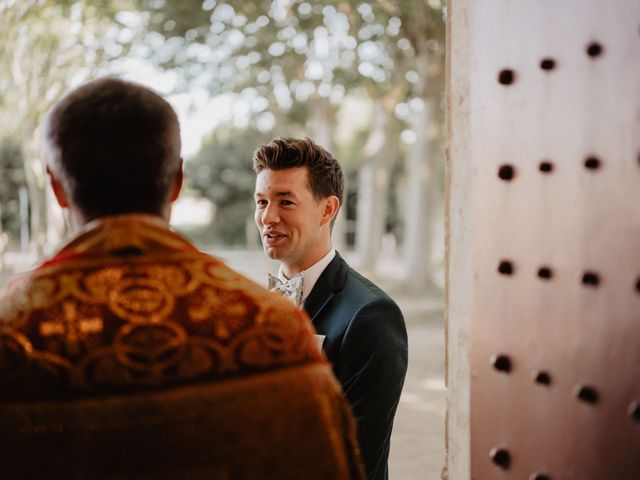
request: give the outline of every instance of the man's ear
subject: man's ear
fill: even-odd
[[[57,178],[56,178],[48,166],[46,170],[48,177],[49,175],[50,184],[54,193],[54,195],[60,207],[64,208],[68,208],[69,204],[67,197],[61,184]]]
[[[180,164],[175,175],[170,197],[170,202],[175,202],[180,194],[183,184],[184,180],[183,165],[182,158]]]
[[[340,203],[337,197],[332,195],[323,199],[324,203],[323,217],[322,215],[321,226],[331,222],[336,215],[338,210],[340,206]]]

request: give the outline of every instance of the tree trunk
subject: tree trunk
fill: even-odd
[[[332,106],[328,99],[323,97],[315,96],[312,101],[311,119],[309,121],[308,126],[314,141],[334,155],[333,146],[333,141],[335,130],[335,118],[336,108]],[[347,248],[346,239],[347,228],[346,225],[346,208],[340,208],[332,229],[332,238],[333,246],[338,250],[343,251]],[[345,186],[343,202],[346,201],[346,196],[347,186],[345,177]]]
[[[52,189],[47,185],[45,185],[46,209],[47,220],[46,225],[46,235],[44,247],[44,253],[47,255],[54,253],[60,246],[67,232],[67,227],[62,209],[58,204]]]
[[[416,135],[416,140],[409,150],[406,161],[407,188],[403,238],[403,246],[406,265],[405,272],[405,281],[417,290],[422,291],[426,288],[434,286],[432,257],[434,244],[435,216],[440,210],[442,191],[440,184],[440,167],[443,157],[440,147],[442,139],[441,127],[443,115],[440,105],[444,88],[444,52],[445,30],[440,9],[423,0],[403,0],[395,4],[399,7],[395,12],[401,19],[403,33],[413,46],[413,69],[418,73],[418,79],[413,88],[413,95],[422,100],[423,109],[415,120],[414,131]]]
[[[358,254],[360,268],[367,269],[375,269],[379,254],[382,238],[385,232],[387,213],[390,172],[397,150],[397,143],[398,135],[397,128],[389,111],[382,102],[375,102],[371,132],[364,149],[369,162],[359,169],[358,182],[358,196],[356,226],[356,250]]]
[[[333,150],[333,142],[335,127],[335,109],[330,103],[328,99],[323,97],[315,96],[312,100],[312,107],[310,119],[308,123],[308,127],[312,135],[315,142],[330,152]]]
[[[431,101],[425,104],[423,110],[419,116],[415,130],[416,134],[416,140],[410,150],[406,161],[408,181],[404,242],[406,269],[406,278],[417,290],[434,286],[432,254],[433,254],[435,213],[439,211],[441,193],[438,184],[437,167],[441,154],[430,138],[430,133],[434,128],[438,128],[437,115],[433,112],[439,107]]]
[[[44,255],[47,230],[47,220],[46,181],[43,165],[40,159],[39,136],[39,130],[35,128],[25,128],[25,133],[22,145],[25,158],[25,174],[29,200],[30,234],[30,250],[36,253],[39,258]]]

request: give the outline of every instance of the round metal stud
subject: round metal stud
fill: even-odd
[[[540,68],[543,70],[550,71],[554,69],[556,64],[555,60],[551,58],[545,58],[541,60],[540,64]]]
[[[512,180],[515,176],[515,168],[511,165],[504,164],[506,165],[501,165],[498,170],[498,177],[503,180],[508,181]]]
[[[600,282],[600,278],[598,274],[594,272],[588,271],[583,273],[582,282],[585,286],[596,287],[598,286]]]
[[[537,275],[540,279],[546,280],[550,280],[553,276],[553,272],[551,268],[546,266],[544,266],[539,268]]]
[[[582,401],[593,405],[597,403],[599,398],[598,393],[594,387],[586,385],[577,385],[574,390],[575,395]]]
[[[505,275],[509,275],[513,274],[514,270],[514,267],[512,262],[508,260],[501,260],[498,267],[498,272],[501,274]]]
[[[506,448],[502,448],[494,447],[490,452],[490,456],[493,462],[498,466],[504,470],[506,470],[510,467],[511,463],[511,458],[510,454]]]
[[[539,370],[534,372],[534,381],[539,384],[541,385],[545,385],[547,386],[551,384],[551,375],[546,371]]]
[[[588,45],[587,46],[586,51],[587,55],[593,58],[593,57],[597,57],[601,55],[603,53],[603,49],[602,45],[597,42],[592,42]]]
[[[511,85],[515,80],[516,75],[514,71],[510,69],[504,69],[499,72],[498,77],[498,82],[503,85]]]
[[[627,412],[633,421],[640,423],[640,403],[638,400],[634,400],[629,406]]]
[[[544,473],[537,473],[537,472],[530,475],[529,480],[551,480],[551,477],[548,475]]]
[[[511,360],[507,355],[501,354],[495,354],[490,357],[490,361],[491,365],[493,365],[496,370],[506,373],[510,372],[512,368],[512,364]]]
[[[589,157],[584,161],[584,165],[587,169],[591,170],[595,170],[601,167],[601,162],[598,158],[594,157]]]

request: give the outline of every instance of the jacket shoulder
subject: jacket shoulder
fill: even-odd
[[[351,298],[362,306],[373,304],[385,307],[392,307],[398,310],[398,313],[401,315],[399,308],[394,300],[381,288],[373,282],[348,265],[344,287],[342,293]]]

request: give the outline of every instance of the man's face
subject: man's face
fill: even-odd
[[[298,271],[308,268],[323,255],[328,236],[322,227],[329,228],[326,219],[322,220],[326,201],[315,199],[310,189],[307,167],[297,167],[281,170],[263,169],[256,178],[255,200],[256,204],[255,220],[261,234],[262,241],[266,254],[271,258],[279,260],[291,269]]]

